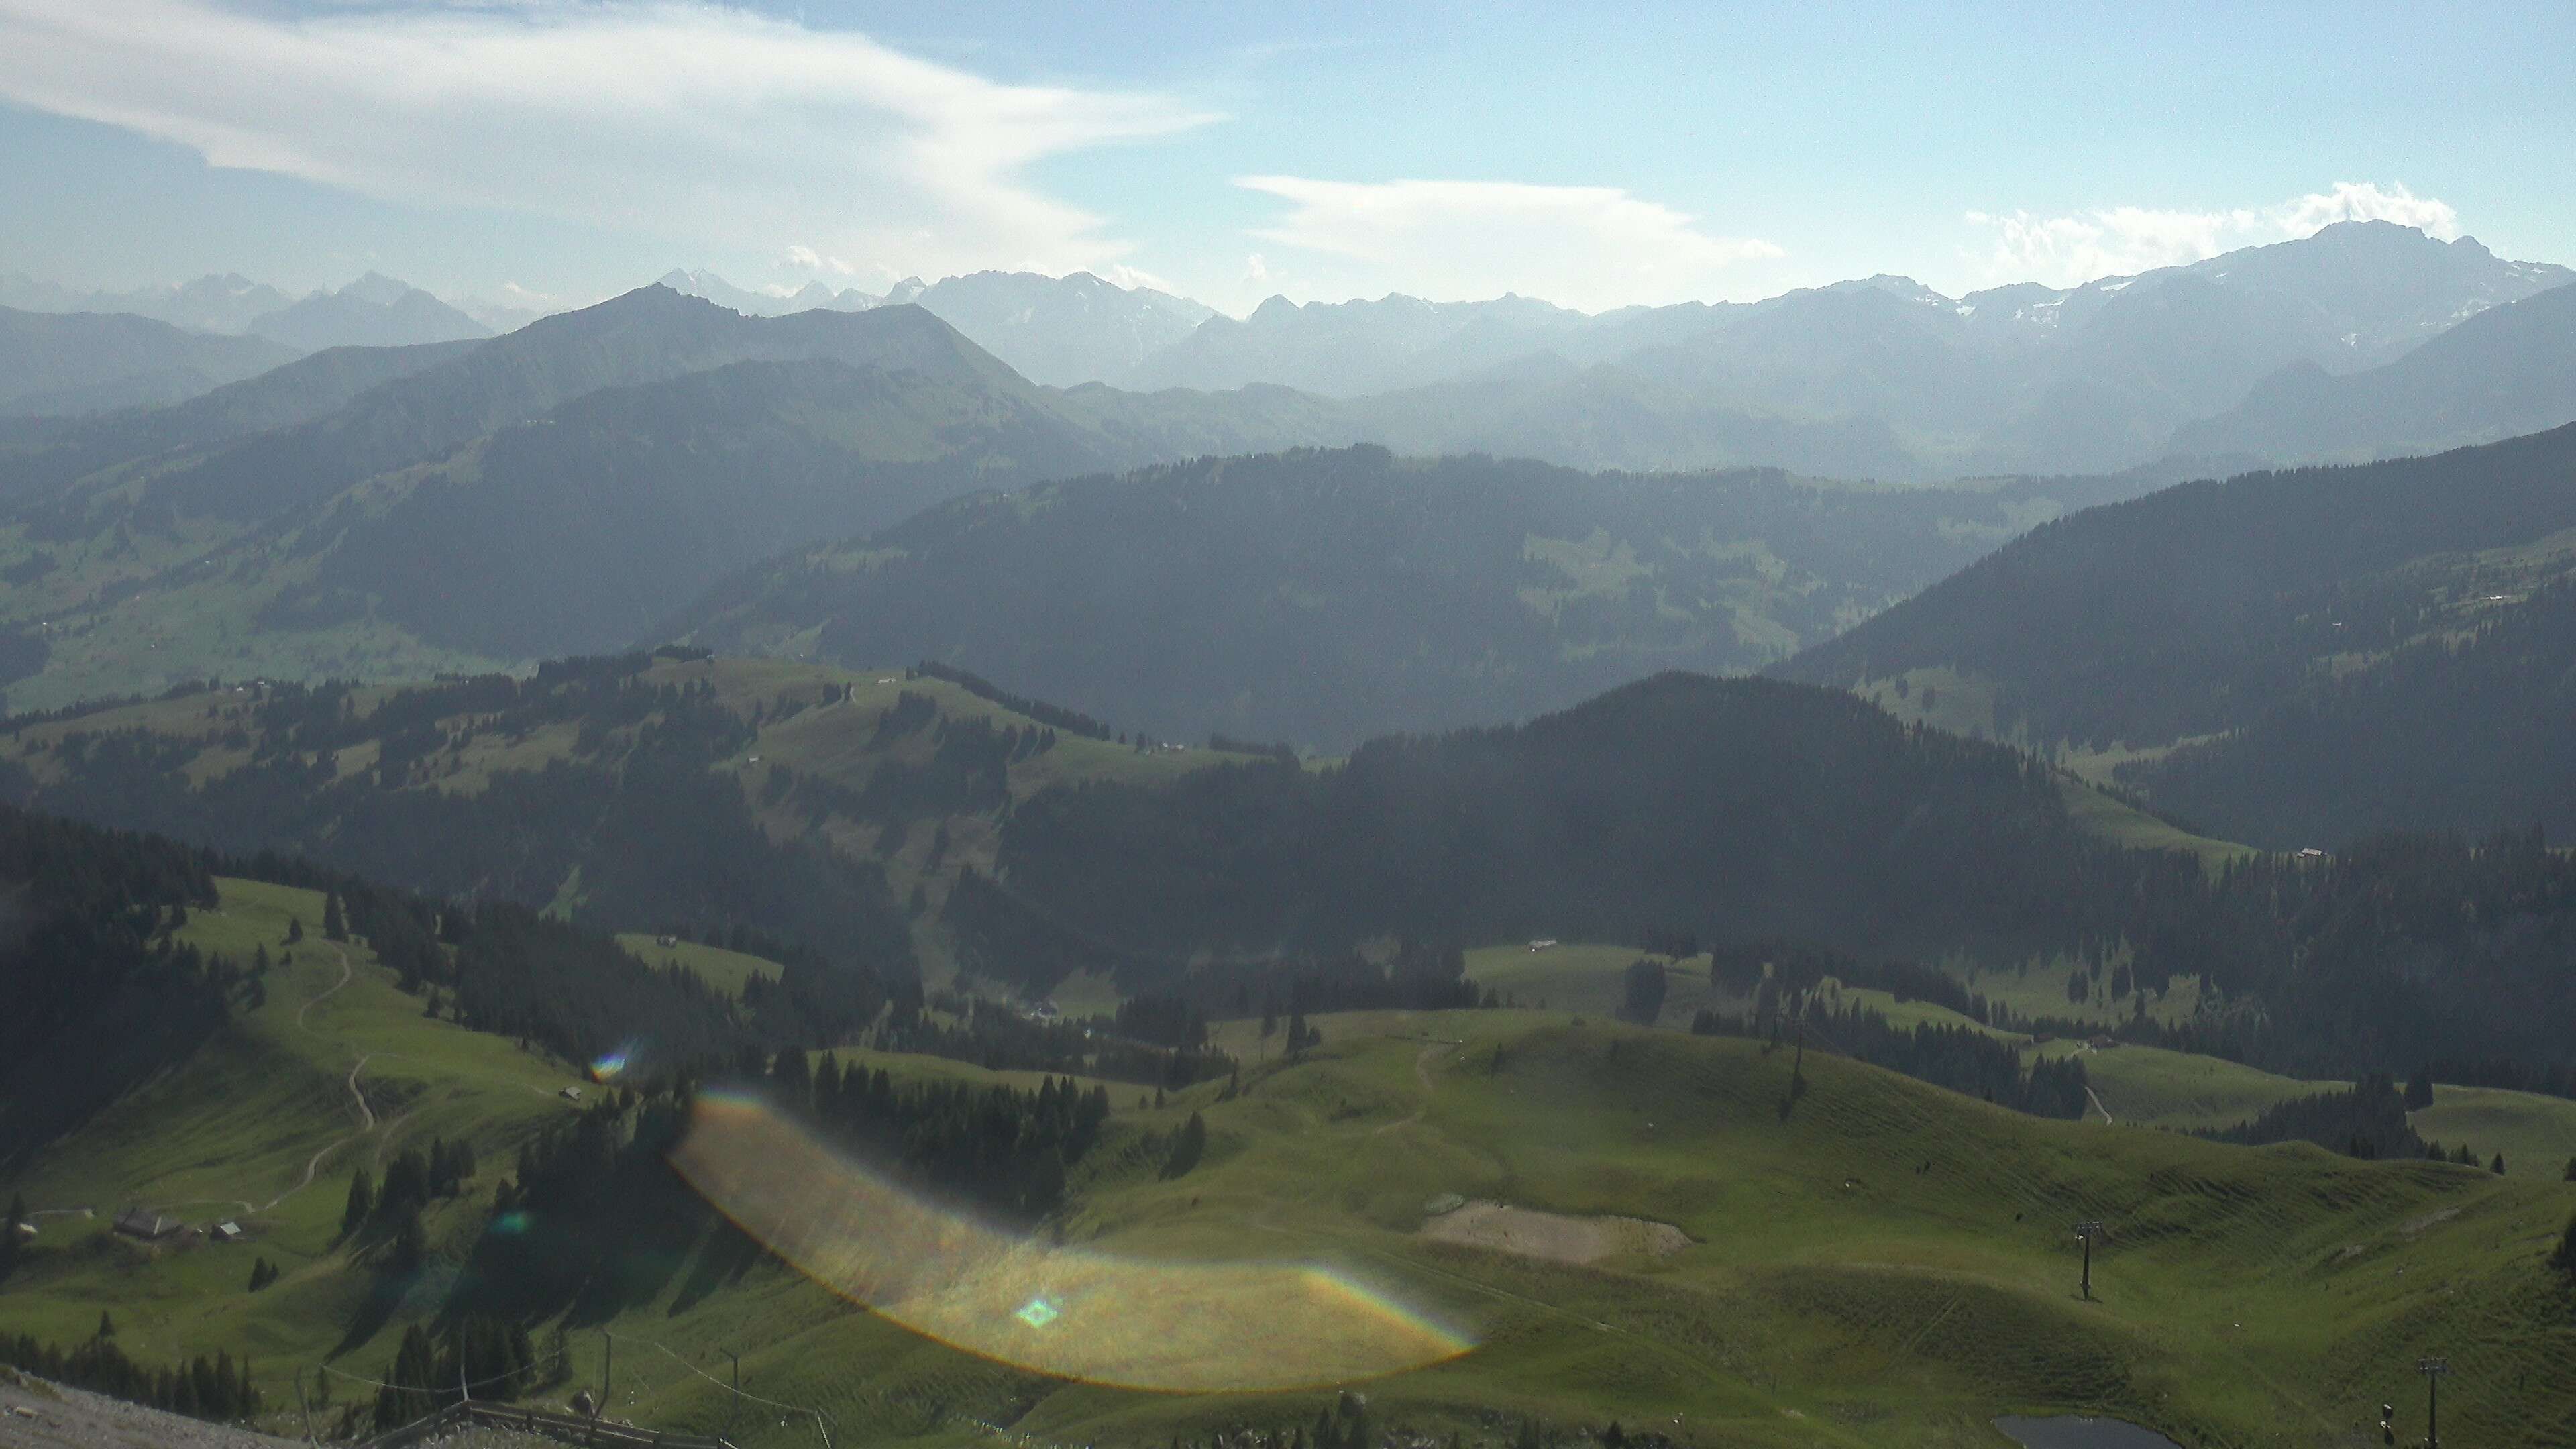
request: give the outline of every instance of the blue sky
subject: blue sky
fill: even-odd
[[[1075,270],[1169,286],[1238,313],[1265,297],[1538,295],[1577,306],[1751,297],[1875,271],[1905,272],[1951,293],[2023,278],[2065,283],[2289,236],[2347,215],[2391,216],[2522,259],[2576,262],[2576,6],[2098,6],[1056,5],[866,3],[740,6],[559,0],[382,6],[223,0],[0,0],[0,269],[86,286],[129,286],[229,269],[302,291],[377,268],[451,295],[589,301],[678,266],[710,266],[744,286],[859,285],[987,267]]]

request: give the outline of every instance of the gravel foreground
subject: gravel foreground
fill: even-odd
[[[298,1449],[304,1442],[178,1416],[0,1369],[0,1449]],[[561,1449],[553,1440],[485,1428],[465,1428],[421,1440],[423,1449]]]
[[[291,1449],[297,1442],[170,1414],[7,1371],[0,1371],[0,1445],[12,1449]]]

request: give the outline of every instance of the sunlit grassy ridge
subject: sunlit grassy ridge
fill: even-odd
[[[1995,1444],[1986,1420],[2004,1410],[2105,1412],[2155,1425],[2190,1444],[2326,1441],[2407,1384],[2418,1352],[2451,1356],[2445,1415],[2465,1443],[2554,1444],[2576,1420],[2576,1388],[2555,1370],[2576,1347],[2569,1305],[2541,1266],[2576,1188],[2437,1164],[2352,1162],[2306,1147],[2242,1150],[2149,1130],[2025,1118],[1813,1050],[1793,1103],[1790,1052],[1594,1020],[1576,1027],[1571,1001],[1552,1010],[1325,1015],[1322,1045],[1291,1063],[1248,1022],[1219,1029],[1249,1063],[1239,1096],[1212,1082],[1147,1109],[1119,1085],[1109,1137],[1079,1164],[1062,1236],[1096,1251],[1169,1261],[1281,1258],[1325,1263],[1477,1339],[1463,1360],[1367,1385],[1374,1422],[1504,1442],[1523,1414],[1565,1427],[1617,1420],[1695,1444]],[[313,1186],[246,1215],[257,1244],[145,1254],[103,1241],[104,1223],[44,1218],[52,1246],[0,1299],[8,1325],[57,1339],[86,1336],[104,1306],[138,1357],[246,1346],[275,1405],[362,1320],[369,1275],[332,1244],[348,1168],[435,1133],[474,1139],[483,1164],[465,1199],[432,1212],[432,1240],[461,1256],[518,1136],[557,1113],[571,1069],[423,1015],[358,948],[344,988],[333,949],[309,933],[259,1009],[41,1161],[21,1185],[36,1208],[196,1200],[192,1221],[267,1203],[335,1140]],[[1330,1393],[1156,1396],[1055,1381],[928,1343],[714,1236],[630,1268],[631,1294],[608,1321],[572,1325],[575,1382],[599,1382],[606,1330],[616,1334],[617,1412],[660,1427],[728,1430],[727,1350],[741,1354],[748,1391],[830,1414],[837,1442],[982,1443],[989,1422],[1046,1445],[1153,1443],[1230,1426],[1309,1425]],[[1564,1215],[1612,1214],[1674,1224],[1692,1240],[1677,1254],[1572,1264],[1424,1240],[1425,1204],[1445,1193]],[[289,912],[319,920],[311,894],[228,884],[223,909],[191,920],[190,938],[233,951],[281,940]],[[352,1376],[381,1373],[401,1323],[437,1307],[433,1281],[333,1364]],[[908,1080],[1036,1082],[938,1059],[842,1052]],[[728,1428],[744,1444],[816,1443],[810,1420],[770,1405]],[[1162,1140],[1195,1110],[1210,1124],[1210,1149],[1194,1171],[1167,1179]],[[2072,1222],[2109,1223],[2091,1304],[2076,1297]],[[2107,1077],[2142,1102],[2149,1057],[2097,1053]],[[362,1133],[345,1081],[359,1052],[379,1127]],[[254,1253],[288,1270],[263,1294],[243,1291]]]
[[[194,912],[179,938],[246,963],[260,947],[272,957],[264,1005],[240,1012],[186,1062],[138,1088],[39,1158],[14,1187],[37,1213],[44,1255],[7,1284],[0,1322],[57,1343],[88,1336],[104,1307],[115,1312],[120,1347],[147,1363],[220,1348],[251,1353],[271,1402],[293,1403],[290,1366],[315,1364],[357,1313],[367,1285],[333,1246],[351,1172],[363,1166],[378,1176],[393,1152],[440,1137],[473,1141],[484,1159],[486,1185],[522,1139],[571,1109],[556,1093],[579,1079],[568,1067],[520,1050],[509,1041],[427,1017],[362,944],[323,941],[320,893],[225,879],[217,909]],[[161,1209],[194,1225],[235,1218],[253,1230],[250,1246],[191,1245],[146,1253],[111,1238],[108,1221],[129,1204]],[[254,1256],[269,1258],[286,1276],[256,1296],[244,1289]],[[460,1246],[471,1225],[453,1211],[433,1220],[441,1240]],[[297,919],[306,935],[290,948],[284,936]]]

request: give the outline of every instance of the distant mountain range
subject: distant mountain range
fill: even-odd
[[[139,316],[87,314],[53,315],[0,308],[0,416],[70,415],[174,403],[293,360],[295,351],[263,339],[203,335]]]
[[[857,311],[879,306],[913,304],[935,314],[1032,381],[1053,387],[1124,379],[1146,359],[1177,344],[1217,314],[1202,304],[1146,288],[1124,289],[1083,271],[1055,279],[1031,273],[982,272],[926,284],[911,277],[877,297],[850,288],[835,292],[817,281],[786,295],[745,291],[706,271],[676,271],[660,278],[660,285],[753,315],[776,316],[811,309]],[[1204,389],[1238,385],[1203,381],[1174,384]]]
[[[1812,487],[1799,477],[1908,477],[1933,360],[1969,355],[1960,309],[1886,277],[1735,311],[1723,331],[1637,359],[1582,365],[1551,354],[1397,392],[1344,400],[1261,383],[1221,392],[1036,385],[917,302],[753,315],[655,286],[492,339],[329,350],[161,410],[0,422],[0,514],[22,526],[0,557],[0,631],[0,679],[22,705],[153,688],[209,672],[382,677],[508,665],[698,630],[735,648],[823,652],[864,668],[919,655],[949,658],[1178,735],[1283,733],[1309,744],[1537,712],[1654,667],[1757,669],[1900,600],[2040,520],[2190,476],[2172,463],[1908,496]],[[2412,352],[2389,329],[2420,325],[2422,305],[2381,306],[2383,366],[2330,379],[2355,388],[2415,367],[2441,427],[2480,433],[2553,415],[2565,370],[2533,367],[2562,338],[2568,290],[2497,304]],[[1164,303],[1099,282],[986,275],[924,288],[1042,348],[1083,297],[1124,313],[1136,348]],[[1149,465],[1362,443],[1416,455],[1535,456],[1674,478],[1597,477],[1477,459],[1416,469],[1376,452],[1108,479]],[[1190,644],[1202,606],[1258,635],[1283,618],[1274,598],[1338,598],[1268,669],[1243,667],[1256,652]],[[1454,619],[1358,566],[1378,533],[1415,537]],[[162,350],[270,347],[116,316],[25,317],[35,330],[134,332]],[[1705,379],[1754,377],[1842,401],[1795,411],[1730,410]],[[1133,615],[1116,638],[1075,639],[1061,602],[1088,589],[1096,609]],[[1421,657],[1393,675],[1360,666],[1388,633],[1420,633]],[[2223,285],[2186,277],[2144,297],[2150,321]],[[2132,287],[2065,295],[2056,310],[2117,319]],[[2466,253],[2385,229],[2342,239],[2445,259]],[[396,308],[416,293],[372,283],[343,292],[353,306]],[[1768,476],[1704,468],[1707,459],[1789,458]],[[989,490],[1019,490],[1007,510],[939,506]],[[127,376],[167,375],[178,364],[148,348]],[[1258,543],[1251,554],[1209,531],[1222,519]],[[1517,307],[1535,325],[1572,327],[1568,313]],[[1634,330],[1678,326],[1670,311],[1629,316]],[[995,527],[1043,501],[1029,526]],[[699,594],[748,569],[712,604]]]
[[[495,339],[321,353],[167,410],[0,426],[0,514],[22,527],[0,556],[0,626],[21,630],[0,660],[20,704],[149,690],[200,675],[408,677],[621,647],[684,618],[783,648],[768,625],[839,601],[815,546],[869,537],[955,498],[1089,474],[1097,481],[917,521],[878,632],[825,636],[867,666],[931,653],[982,666],[1064,634],[1074,620],[1040,584],[1086,562],[1115,574],[1095,582],[1097,608],[1148,610],[1132,636],[1069,643],[1061,656],[1162,660],[1143,722],[1170,733],[1262,728],[1335,742],[1394,725],[1444,724],[1559,704],[1649,664],[1756,667],[1918,588],[2041,517],[2152,485],[2144,476],[1904,494],[1814,487],[1780,474],[1623,480],[1482,459],[1415,468],[1375,448],[1111,480],[1147,464],[1349,443],[1373,425],[1349,405],[1276,387],[1148,393],[1035,386],[917,304],[758,318],[656,286]],[[1303,665],[1267,678],[1154,611],[1205,604],[1209,617],[1289,619],[1264,601],[1349,589],[1348,606],[1307,620],[1318,631]],[[1365,567],[1389,527],[1421,539],[1457,619],[1432,617]],[[1438,645],[1404,677],[1350,671],[1386,630],[1421,626]],[[784,556],[757,608],[691,608],[726,576]],[[944,532],[1045,504],[1032,530]],[[923,600],[990,594],[942,623]],[[1095,683],[1064,692],[1105,703]]]
[[[2399,825],[2483,831],[2544,823],[2556,839],[2576,833],[2576,760],[2563,739],[2576,689],[2576,426],[2437,456],[2192,483],[2043,525],[1924,592],[1777,667],[1783,678],[1852,688],[1898,713],[1964,732],[2068,751],[2205,829],[2269,846],[2329,845]]]
[[[2567,268],[2499,259],[2470,238],[2443,244],[2407,227],[2343,222],[2311,237],[2061,291],[2026,283],[1950,298],[1903,277],[1877,276],[1743,304],[1630,307],[1591,316],[1524,297],[1441,304],[1408,297],[1299,305],[1274,297],[1239,321],[1177,296],[1094,277],[985,272],[928,283],[908,278],[880,296],[814,281],[791,293],[742,289],[705,270],[671,272],[661,285],[755,317],[918,304],[1032,382],[1060,388],[1098,383],[1128,391],[1294,388],[1333,423],[1290,442],[1377,441],[1407,452],[1495,451],[1587,468],[1671,469],[1752,466],[1907,483],[1998,474],[2105,473],[2187,458],[2208,469],[2440,449],[2576,419],[2576,397],[2548,344],[2566,333],[2553,316],[2483,325],[2419,367],[2442,372],[2450,401],[2430,404],[2402,360],[2456,326],[2576,281]],[[129,310],[188,326],[266,335],[300,348],[449,340],[527,321],[526,311],[479,304],[483,320],[372,275],[338,293],[293,301],[235,276],[175,288],[80,298],[18,279],[0,282],[0,302],[35,310]]]
[[[2339,375],[2302,361],[2268,378],[2228,412],[2181,427],[2174,440],[2177,450],[2207,456],[2249,456],[2285,461],[2355,461],[2496,440],[2576,422],[2576,286],[2562,286],[2520,302],[2484,310],[2392,361],[2364,371]]]
[[[372,272],[335,291],[319,291],[298,299],[236,275],[209,276],[184,284],[117,293],[78,292],[16,275],[0,276],[0,305],[22,311],[53,314],[126,314],[149,318],[187,331],[262,337],[303,353],[341,346],[394,346],[491,336],[493,329],[424,291]]]
[[[27,631],[0,641],[0,676],[43,674],[51,698],[94,697],[205,673],[408,675],[620,646],[681,610],[704,587],[771,554],[874,529],[962,493],[1211,452],[1275,448],[1323,430],[1309,399],[1277,389],[1145,397],[1097,388],[1037,388],[917,305],[755,318],[656,286],[492,340],[326,351],[167,410],[0,426],[0,511],[25,526],[7,551],[0,620]]]
[[[461,340],[491,336],[489,327],[426,292],[371,272],[337,292],[319,292],[253,319],[244,330],[307,351],[344,346],[386,347]]]

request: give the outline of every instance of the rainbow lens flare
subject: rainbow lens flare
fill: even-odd
[[[625,1072],[638,1047],[635,1042],[628,1042],[597,1058],[591,1065],[591,1073],[595,1080],[604,1083],[612,1082]]]
[[[1044,1244],[1004,1232],[929,1201],[833,1148],[753,1095],[712,1091],[699,1096],[690,1129],[670,1157],[681,1177],[752,1236],[814,1279],[905,1327],[967,1352],[1060,1377],[1131,1389],[1184,1392],[1277,1390],[1334,1385],[1429,1366],[1470,1352],[1474,1341],[1346,1275],[1301,1262],[1166,1262]]]

